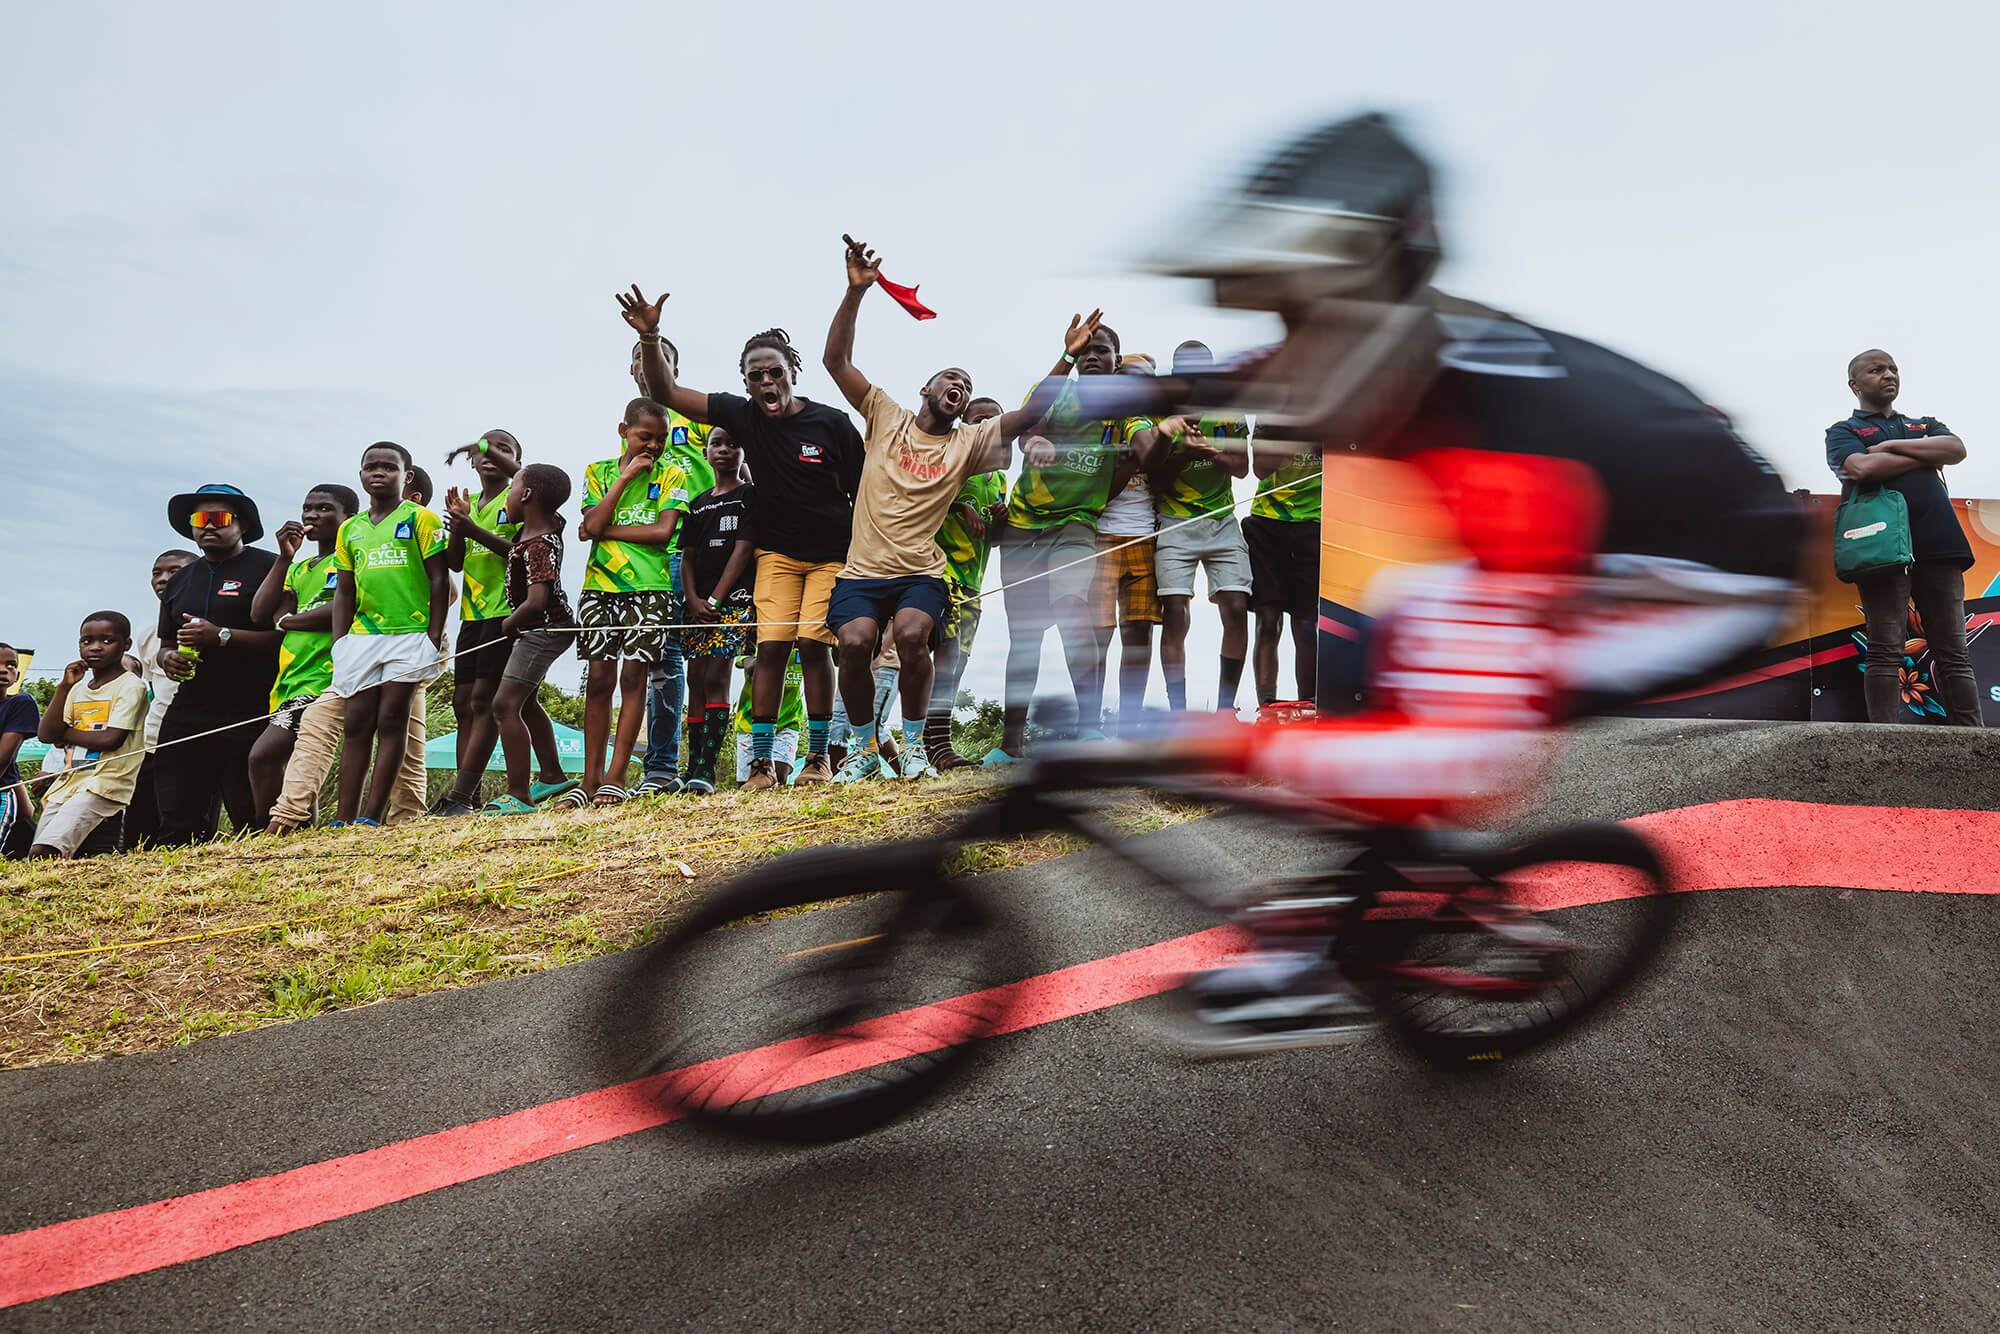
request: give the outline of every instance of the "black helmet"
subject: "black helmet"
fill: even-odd
[[[1400,300],[1428,281],[1438,262],[1430,167],[1381,113],[1369,113],[1324,126],[1286,145],[1188,232],[1186,239],[1145,265],[1154,272],[1215,280],[1218,304],[1273,309],[1325,297],[1360,296]]]

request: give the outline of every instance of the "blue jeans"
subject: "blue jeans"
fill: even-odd
[[[682,725],[686,688],[685,659],[681,649],[679,631],[668,631],[663,659],[653,666],[649,674],[647,704],[647,744],[642,763],[644,777],[661,779],[678,775]],[[683,603],[682,556],[677,550],[670,556],[670,568],[677,608]]]

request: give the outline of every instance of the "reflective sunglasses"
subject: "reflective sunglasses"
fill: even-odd
[[[232,526],[237,522],[236,517],[232,512],[225,510],[197,510],[190,515],[189,523],[194,529],[215,528],[220,529]]]

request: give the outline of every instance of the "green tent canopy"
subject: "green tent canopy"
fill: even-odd
[[[552,721],[562,768],[567,774],[581,774],[584,768],[585,746],[583,734],[577,730]],[[431,739],[425,745],[425,768],[432,770],[451,770],[457,767],[457,732],[453,731]],[[486,766],[486,772],[505,773],[504,746],[497,744]]]

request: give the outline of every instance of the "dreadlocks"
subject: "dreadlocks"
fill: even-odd
[[[802,372],[803,366],[800,354],[792,344],[787,331],[779,327],[774,327],[753,335],[747,342],[739,356],[739,371],[743,370],[750,352],[760,349],[768,349],[778,352],[788,365],[795,381]]]

